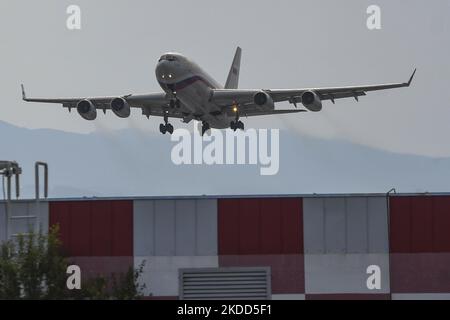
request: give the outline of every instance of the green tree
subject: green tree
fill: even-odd
[[[24,235],[19,235],[15,241],[8,241],[1,244],[0,249],[0,299],[137,299],[141,297],[145,285],[139,285],[138,279],[143,270],[144,262],[135,271],[132,267],[126,273],[114,274],[107,276],[98,275],[82,282],[82,290],[68,290],[66,284],[67,278],[66,269],[71,264],[68,258],[64,256],[59,238],[59,227],[55,226],[50,229],[48,234],[30,232]]]

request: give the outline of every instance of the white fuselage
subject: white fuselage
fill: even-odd
[[[181,111],[185,116],[184,120],[187,122],[193,119],[205,121],[213,128],[221,129],[229,127],[231,121],[226,112],[222,112],[221,107],[210,100],[212,89],[220,89],[224,88],[196,64],[180,54],[174,53],[166,53],[159,60],[155,71],[158,82],[164,91],[170,96],[176,94],[176,98],[181,102]]]

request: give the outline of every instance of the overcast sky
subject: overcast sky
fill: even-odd
[[[129,127],[155,134],[161,119],[146,120],[137,109],[129,119],[117,119],[112,114],[102,115],[94,122],[83,121],[75,112],[71,114],[58,105],[28,104],[20,100],[20,83],[24,82],[29,96],[76,96],[115,95],[161,91],[153,74],[157,58],[164,52],[177,51],[189,56],[220,82],[224,82],[237,44],[243,48],[240,87],[245,88],[291,88],[354,85],[406,81],[414,68],[419,68],[412,88],[370,94],[358,103],[351,99],[338,101],[335,106],[326,101],[323,112],[250,119],[245,121],[248,127],[286,128],[317,137],[343,140],[394,152],[434,156],[450,156],[450,79],[450,24],[449,20],[450,4],[449,0],[367,1],[363,0],[257,1],[228,0],[117,1],[42,0],[38,1],[2,0],[0,4],[0,32],[1,48],[0,71],[0,119],[26,128],[51,128],[74,132],[106,131]],[[82,31],[69,31],[66,27],[66,8],[71,4],[80,5],[82,12]],[[382,12],[382,30],[370,32],[366,26],[366,8],[372,4],[380,5]],[[174,119],[174,127],[184,126]]]

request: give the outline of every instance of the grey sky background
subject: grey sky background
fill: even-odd
[[[156,134],[160,118],[148,120],[136,109],[128,120],[118,119],[111,114],[101,115],[96,122],[83,121],[75,112],[71,114],[58,105],[25,104],[20,99],[19,83],[24,82],[29,96],[74,96],[117,95],[161,91],[153,73],[158,56],[167,51],[177,51],[189,56],[220,82],[224,82],[237,44],[243,48],[240,88],[286,88],[352,85],[406,81],[415,66],[419,70],[412,88],[370,94],[358,103],[351,99],[338,101],[335,106],[326,101],[323,112],[250,119],[246,120],[247,127],[285,128],[293,132],[321,138],[342,140],[393,152],[440,157],[450,157],[450,89],[450,24],[449,20],[450,2],[445,0],[371,1],[358,0],[262,1],[211,0],[177,1],[84,1],[42,0],[38,1],[2,0],[0,4],[0,37],[1,41],[0,90],[3,101],[0,105],[0,120],[28,128],[48,128],[81,133],[100,131],[105,133],[124,128],[134,128],[145,134]],[[82,8],[82,31],[66,30],[66,7],[75,3]],[[366,9],[372,3],[382,8],[382,31],[369,31],[366,27]],[[173,120],[174,127],[189,127]],[[292,107],[287,104],[278,107]]]

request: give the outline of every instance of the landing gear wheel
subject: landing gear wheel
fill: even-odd
[[[166,125],[164,124],[160,124],[159,128],[161,133],[164,134],[166,134],[167,130]]]
[[[172,125],[170,123],[166,123],[164,124],[160,124],[159,128],[161,133],[163,134],[170,133],[168,134],[173,134],[174,129]]]
[[[244,130],[244,126],[243,122],[239,121],[232,121],[230,124],[230,128],[234,131],[238,130],[236,129]]]
[[[202,136],[210,129],[210,125],[206,122],[202,122]]]
[[[160,124],[160,128],[159,126],[160,131],[162,134],[166,134],[168,132],[169,134],[173,134],[174,129],[172,125],[169,123],[168,122],[168,116],[169,114],[167,110],[164,113],[164,124]],[[171,101],[172,103],[172,100]]]
[[[165,126],[168,133],[173,134],[174,129],[173,126],[169,123]]]

